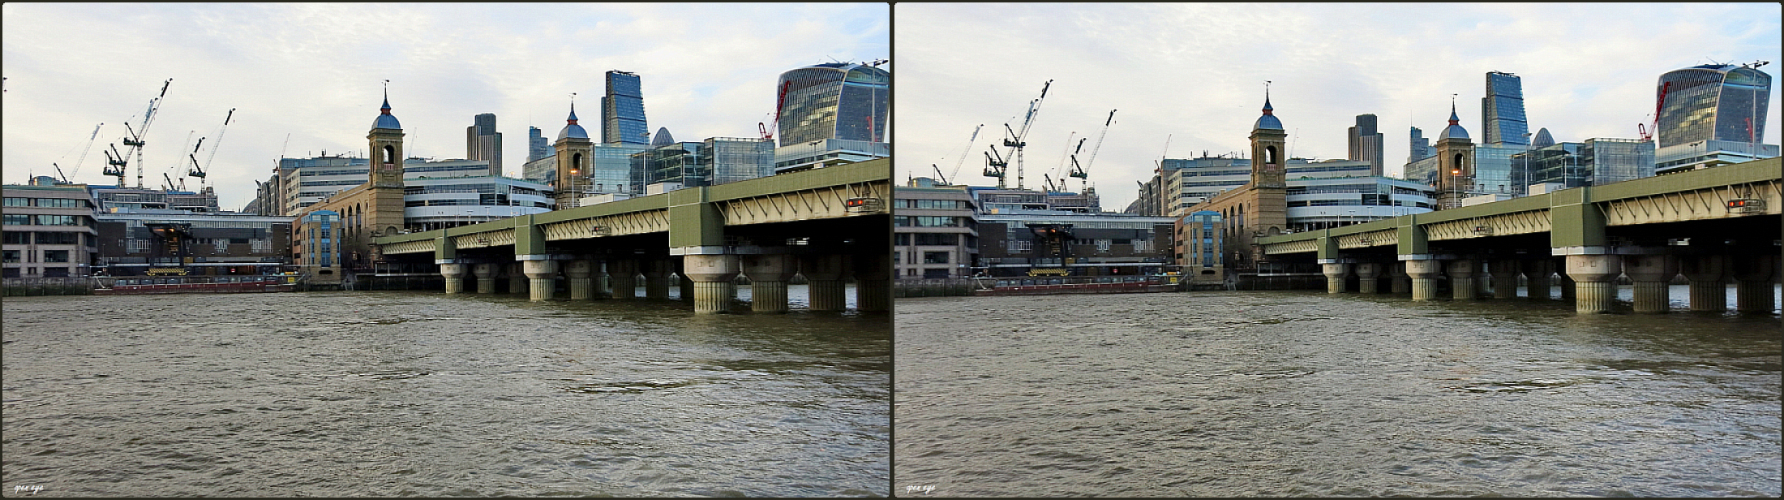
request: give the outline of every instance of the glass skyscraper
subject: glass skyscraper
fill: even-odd
[[[1755,69],[1730,65],[1703,65],[1667,72],[1660,77],[1657,89],[1657,98],[1663,98],[1655,136],[1659,148],[1708,140],[1746,143],[1763,134],[1769,97],[1770,76]]]
[[[606,73],[606,94],[602,99],[602,142],[609,144],[623,143],[632,144],[649,144],[649,132],[642,98],[640,78],[635,73],[613,70]]]
[[[1511,144],[1522,145],[1528,144],[1528,139],[1523,135],[1529,131],[1521,91],[1521,79],[1514,74],[1494,71],[1486,73],[1486,96],[1482,98],[1483,144],[1488,145]]]
[[[787,146],[829,139],[883,142],[887,119],[890,77],[888,72],[875,67],[851,63],[825,63],[788,71],[780,76],[777,87],[779,103],[778,145]]]
[[[529,153],[527,158],[527,162],[532,162],[555,154],[547,139],[542,134],[542,130],[536,127],[529,126]]]

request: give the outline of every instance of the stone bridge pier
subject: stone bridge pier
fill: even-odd
[[[767,313],[784,313],[788,311],[788,280],[792,278],[796,272],[797,261],[787,254],[753,254],[740,257],[741,271],[751,282],[751,307],[753,311]]]
[[[1620,255],[1610,254],[1599,254],[1595,255],[1566,255],[1566,273],[1575,283],[1575,310],[1580,313],[1603,313],[1612,311],[1616,297],[1616,289],[1615,280],[1622,272]]]
[[[1774,287],[1774,277],[1777,271],[1779,255],[1735,255],[1731,257],[1730,275],[1737,282],[1736,310],[1740,312],[1751,312],[1768,313],[1776,307],[1773,291]]]
[[[733,281],[740,271],[738,255],[718,254],[683,255],[683,276],[693,284],[693,289],[690,295],[696,314],[729,313],[735,291]]]
[[[1623,258],[1623,272],[1633,281],[1633,311],[1637,313],[1664,313],[1669,311],[1669,282],[1679,274],[1676,256],[1656,252],[1628,255]]]
[[[446,262],[439,263],[440,272],[445,279],[445,293],[450,294],[456,294],[463,293],[463,289],[465,272],[465,264]]]
[[[488,263],[480,263],[472,265],[472,268],[477,280],[477,294],[495,294],[495,284],[497,271],[496,264]]]
[[[1366,294],[1374,294],[1378,293],[1379,287],[1379,278],[1383,265],[1379,263],[1369,262],[1359,263],[1354,265],[1354,271],[1359,280],[1359,293]]]
[[[611,297],[615,299],[633,299],[637,298],[636,290],[639,267],[639,261],[634,258],[620,258],[609,260],[609,278],[611,285]]]
[[[842,311],[846,309],[846,276],[849,256],[841,254],[818,254],[802,256],[800,260],[800,272],[808,281],[809,311]]]
[[[1512,299],[1517,298],[1518,279],[1521,274],[1521,260],[1505,258],[1490,260],[1489,267],[1492,286],[1493,298],[1502,299]]]
[[[1322,273],[1326,278],[1328,294],[1336,294],[1346,292],[1346,279],[1350,273],[1350,268],[1351,264],[1339,262],[1332,263],[1322,263]]]

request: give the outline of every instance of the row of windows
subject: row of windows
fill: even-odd
[[[4,206],[31,206],[55,208],[89,208],[92,206],[87,200],[81,199],[57,198],[37,198],[15,197],[6,197],[4,200]]]
[[[0,262],[9,263],[38,263],[37,253],[41,253],[41,262],[50,263],[70,263],[70,250],[42,250],[36,253],[18,250],[5,250],[0,252]]]
[[[6,225],[55,225],[78,226],[91,226],[91,217],[67,215],[41,215],[5,214],[0,222]]]
[[[894,208],[927,209],[959,209],[964,210],[972,208],[971,202],[961,200],[944,200],[922,199],[895,199]]]
[[[963,217],[921,216],[894,216],[894,223],[896,227],[967,227],[970,223]]]
[[[92,247],[95,243],[94,237],[85,233],[67,232],[40,232],[6,231],[4,237],[4,244],[31,244],[34,239],[36,244],[58,244],[67,245],[84,244]]]

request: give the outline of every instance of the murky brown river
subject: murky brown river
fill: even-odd
[[[889,494],[890,316],[810,312],[695,316],[683,302],[528,302],[524,296],[443,295],[437,292],[317,292],[216,295],[9,297],[4,299],[4,480],[1,489],[40,487],[39,496],[861,496]]]
[[[1780,316],[1693,313],[1576,315],[1568,303],[1494,300],[1414,303],[1402,298],[1276,291],[903,299],[897,300],[894,491],[900,495],[999,496],[1780,496],[1781,341]],[[1684,307],[1685,287],[1674,287],[1675,307]]]

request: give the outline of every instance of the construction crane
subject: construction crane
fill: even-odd
[[[957,178],[958,172],[963,164],[965,159],[976,140],[976,137],[984,125],[980,123],[975,129],[969,139],[969,143],[958,156],[957,162],[950,174],[946,177],[942,178],[943,184],[949,184],[948,179],[952,179]],[[939,168],[937,169],[938,177],[940,174]]]
[[[103,123],[100,123],[94,130],[85,145],[83,151],[74,167],[70,171],[67,176],[63,176],[63,181],[66,183],[71,181],[71,177],[78,176],[79,170],[90,150]],[[58,165],[58,173],[61,173]]]
[[[205,163],[200,167],[195,157],[196,149],[194,149],[194,155],[190,155],[192,160],[193,166],[189,176],[201,178],[201,190],[210,165],[214,158],[223,136],[226,131],[227,126],[232,118],[235,108],[231,108],[226,115],[225,121],[218,131],[218,140],[213,141],[213,147]],[[203,138],[200,142],[202,145]]]
[[[1032,100],[1026,112],[1019,132],[1008,123],[1004,124],[1009,135],[1002,141],[1005,146],[1013,149],[1017,170],[1017,189],[1024,189],[1024,170],[1023,151],[1026,145],[1025,139],[1044,100],[1052,80],[1044,82],[1039,98]],[[999,167],[996,171],[998,175],[991,175],[991,169],[987,168],[987,176],[996,176],[999,180],[999,187],[1003,188],[1005,184],[1004,177],[1007,173],[1007,169]]]
[[[1062,175],[1068,170],[1065,166],[1069,157],[1076,152],[1071,141],[1072,138],[1076,138],[1075,131],[1071,131],[1066,142],[1066,149],[1062,154],[1060,163],[1053,169],[1048,170],[1054,175]],[[1078,144],[1079,149],[1087,137],[1080,140]]]
[[[1657,123],[1666,98],[1672,82],[1667,82],[1662,85],[1657,99],[1656,110],[1650,123],[1645,129],[1642,124],[1638,124],[1638,132],[1641,142],[1647,142],[1652,141],[1657,130]]]
[[[1081,181],[1081,189],[1087,182],[1087,173],[1084,169],[1093,164],[1102,143],[1110,126],[1113,122],[1113,117],[1116,111],[1112,109],[1098,138],[1098,142],[1094,146],[1089,158],[1081,168],[1075,160],[1075,153],[1073,159],[1073,170],[1070,174],[1071,177],[1078,177]]]
[[[984,176],[998,178],[997,189],[1003,189],[1006,187],[1005,180],[1008,162],[1000,155],[998,155],[994,145],[988,146],[989,151],[985,153],[986,165],[984,172]]]
[[[142,159],[142,149],[145,143],[143,139],[153,122],[157,111],[164,98],[166,92],[171,83],[172,78],[168,78],[164,83],[159,95],[150,101],[148,109],[145,113],[139,131],[130,127],[129,122],[124,123],[129,135],[120,140],[129,148],[128,153],[119,153],[115,158],[108,154],[108,167],[104,170],[104,175],[118,177],[117,187],[121,188],[125,187],[125,179],[131,154],[135,155],[137,167],[137,188],[143,188],[144,167]],[[117,153],[113,144],[111,153]]]
[[[772,140],[774,134],[777,129],[781,110],[783,108],[786,95],[790,88],[792,81],[783,83],[777,94],[777,101],[772,122],[767,123],[759,122],[758,125],[763,140]]]

